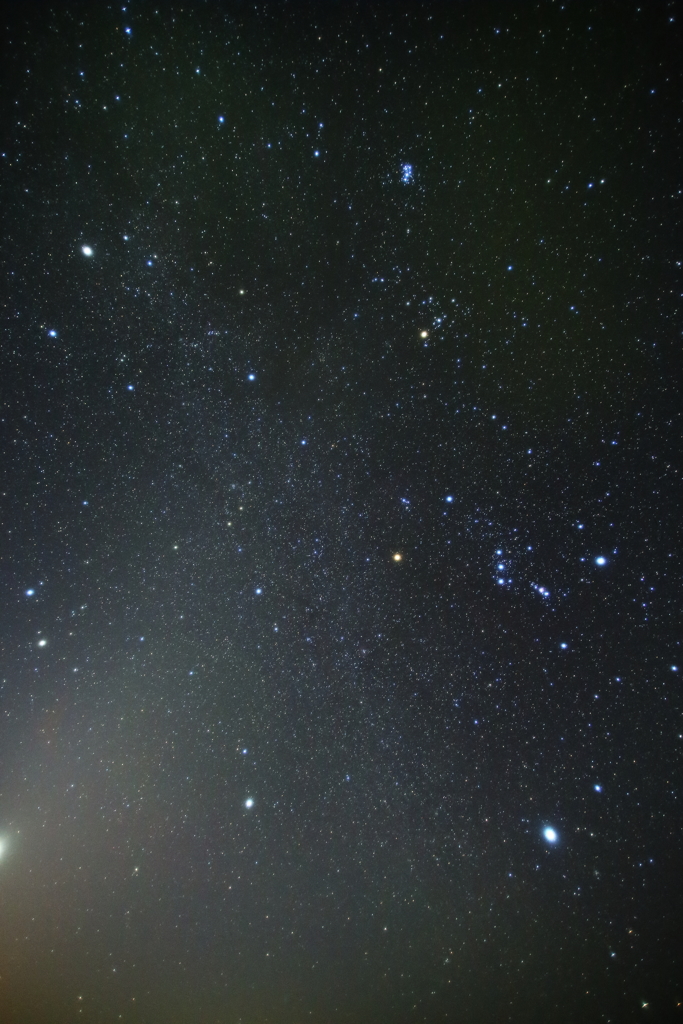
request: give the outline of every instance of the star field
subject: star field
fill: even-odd
[[[683,1020],[681,845],[681,295],[680,8],[671,2],[234,3],[12,6],[4,19],[0,168],[2,224],[0,625],[0,1019],[11,1024],[186,1024],[627,1022]]]

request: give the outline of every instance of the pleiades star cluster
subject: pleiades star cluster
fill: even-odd
[[[7,1024],[547,1024],[683,1021],[681,525],[683,220],[680,5],[656,0],[465,2],[136,2],[11,4],[2,11],[0,439],[0,1019]]]

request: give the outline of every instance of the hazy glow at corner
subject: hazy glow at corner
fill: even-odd
[[[4,854],[6,849],[6,844],[4,840],[0,839],[0,857],[1,859]]]

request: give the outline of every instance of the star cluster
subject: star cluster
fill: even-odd
[[[14,1024],[240,1022],[493,1022],[676,1020],[681,1014],[680,766],[681,410],[680,30],[674,3],[508,3],[59,5],[11,9],[2,43],[5,74],[0,171],[4,247],[0,408],[2,443],[0,738],[0,1017]]]

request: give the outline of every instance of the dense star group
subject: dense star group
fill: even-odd
[[[679,1019],[682,1007],[679,804],[681,743],[680,606],[680,27],[670,2],[307,3],[13,7],[3,31],[2,246],[0,649],[0,1020],[16,1024],[241,1022],[605,1022]]]

